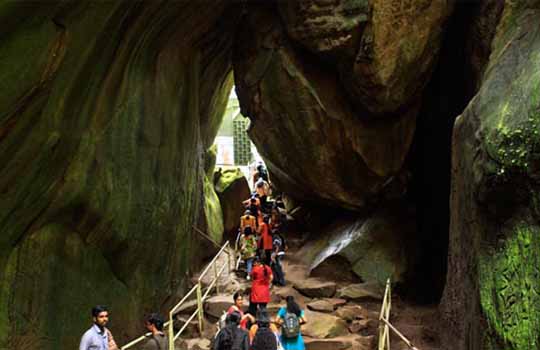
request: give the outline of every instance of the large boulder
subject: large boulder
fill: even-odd
[[[250,189],[247,180],[242,172],[238,167],[234,169],[218,169],[214,174],[214,187],[221,204],[221,207],[223,214],[225,237],[229,239],[235,239],[239,227],[240,217],[244,213],[245,209],[241,202],[250,197]]]
[[[418,104],[424,88],[428,82],[437,61],[446,21],[453,10],[454,5],[452,1],[425,0],[417,1],[389,0],[371,0],[370,4],[371,16],[364,29],[354,58],[344,57],[339,67],[340,77],[351,100],[359,109],[367,108],[370,112],[384,116],[408,105]]]
[[[351,1],[347,0],[292,0],[279,2],[280,13],[290,38],[318,56],[334,62],[340,74],[340,81],[349,97],[349,101],[360,110],[366,109],[372,113],[383,115],[408,105],[417,103],[436,63],[446,21],[453,9],[453,2],[436,1],[368,0]]]
[[[252,119],[248,133],[264,158],[272,175],[272,181],[282,190],[302,200],[355,209],[363,208],[372,201],[403,195],[406,179],[403,166],[412,141],[415,128],[416,108],[404,108],[404,112],[383,121],[371,119],[368,113],[355,112],[337,77],[334,69],[321,67],[316,59],[298,50],[288,38],[282,23],[274,10],[264,6],[253,6],[241,25],[233,60],[237,94],[240,101],[242,113]]]
[[[451,209],[448,270],[446,285],[441,305],[444,322],[442,336],[446,349],[464,350],[469,349],[531,349],[539,347],[540,319],[540,269],[540,212],[538,204],[540,200],[540,73],[538,62],[540,55],[540,3],[536,1],[507,2],[491,46],[492,50],[478,93],[455,123],[453,138]]]
[[[343,273],[346,269],[342,259],[334,259],[340,257],[346,259],[353,272],[365,282],[375,282],[385,286],[387,278],[391,278],[392,282],[403,282],[415,261],[415,232],[416,226],[412,214],[400,207],[392,210],[380,211],[367,218],[360,218],[342,219],[329,227],[320,230],[326,234],[320,234],[303,246],[299,255],[309,265],[311,273],[317,275],[318,269],[331,270],[337,271],[336,276]],[[329,268],[326,264],[332,264]]]
[[[352,284],[339,289],[337,293],[337,296],[344,299],[357,301],[369,299],[382,300],[383,299],[384,291],[377,283],[368,283]]]
[[[305,310],[305,314],[308,322],[302,327],[302,334],[314,338],[322,339],[325,338],[332,338],[347,335],[348,331],[346,322],[335,316],[329,314],[316,312]]]
[[[313,278],[299,280],[294,282],[294,288],[304,295],[310,297],[314,298],[329,297],[327,298],[333,297],[336,291],[336,283]]]

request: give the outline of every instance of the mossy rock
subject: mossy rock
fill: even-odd
[[[247,180],[242,172],[239,168],[231,169],[217,170],[214,175],[215,183],[214,185],[221,204],[223,215],[225,235],[226,239],[235,239],[239,225],[240,217],[245,211],[242,201],[250,197],[250,189]]]

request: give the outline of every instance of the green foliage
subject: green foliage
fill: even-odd
[[[540,341],[540,230],[523,225],[516,228],[513,236],[506,241],[503,247],[484,254],[480,259],[479,269],[481,306],[489,324],[490,342],[502,342],[506,349],[525,350],[539,348]]]

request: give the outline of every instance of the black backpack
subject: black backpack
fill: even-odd
[[[300,333],[300,323],[297,315],[293,313],[287,312],[284,318],[284,321],[282,331],[282,335],[286,338],[296,338]]]

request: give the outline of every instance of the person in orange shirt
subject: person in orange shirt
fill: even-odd
[[[260,236],[259,243],[259,248],[261,252],[263,252],[264,256],[263,260],[266,265],[270,265],[271,261],[271,256],[273,248],[273,241],[272,237],[270,233],[269,224],[269,217],[265,216],[262,223],[258,225],[260,226],[258,231]]]
[[[256,218],[252,215],[250,210],[246,210],[244,214],[245,215],[240,218],[240,225],[241,233],[244,233],[246,227],[250,227],[254,233],[256,229],[258,225],[257,226]]]

